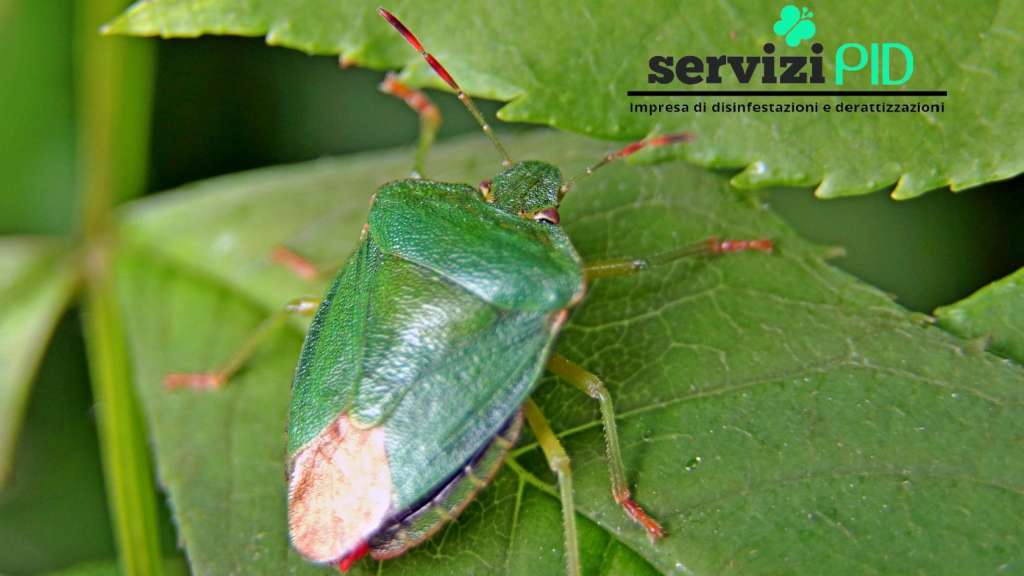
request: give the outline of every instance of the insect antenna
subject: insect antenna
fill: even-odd
[[[419,52],[439,77],[447,83],[457,94],[459,100],[464,104],[502,156],[502,166],[509,166],[512,162],[510,156],[470,97],[463,90],[444,67],[439,63],[433,55],[427,52],[418,39],[397,17],[383,8],[378,8],[378,13],[401,34],[410,45]]]
[[[559,201],[574,187],[577,181],[592,174],[600,168],[616,160],[627,157],[645,148],[663,146],[681,142],[688,142],[693,139],[693,135],[688,133],[678,133],[654,137],[632,143],[617,151],[605,155],[601,160],[585,169],[582,173],[575,176],[563,184],[559,191]]]

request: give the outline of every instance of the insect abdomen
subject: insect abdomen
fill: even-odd
[[[428,539],[449,521],[457,517],[479,491],[491,481],[503,462],[508,451],[518,438],[522,425],[522,412],[516,412],[503,429],[435,494],[425,502],[409,513],[396,519],[371,539],[371,555],[376,559],[381,560],[395,557]]]

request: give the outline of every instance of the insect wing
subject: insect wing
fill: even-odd
[[[367,327],[367,309],[378,278],[377,272],[382,255],[370,241],[363,241],[346,263],[326,293],[306,335],[293,382],[288,429],[288,453],[293,454],[315,437],[347,408],[354,394],[353,386],[358,370],[359,357],[352,347],[352,343],[362,341]]]
[[[520,407],[540,375],[558,328],[548,312],[517,312],[499,309],[431,270],[382,252],[370,235],[346,265],[324,300],[306,339],[294,384],[289,428],[290,484],[289,512],[292,540],[298,550],[315,561],[333,561],[350,553],[374,533],[429,498],[481,450]]]
[[[545,316],[534,313],[500,313],[490,331],[480,333],[475,340],[450,349],[436,368],[425,374],[412,386],[386,422],[388,454],[393,471],[395,492],[399,509],[408,509],[433,492],[489,442],[514,413],[519,410],[541,375],[556,333]]]

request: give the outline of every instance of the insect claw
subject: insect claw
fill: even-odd
[[[759,251],[771,254],[774,247],[774,242],[770,239],[738,240],[734,240],[713,238],[708,241],[709,251],[713,254],[718,254],[745,251]]]
[[[630,518],[639,524],[647,531],[649,539],[654,543],[665,535],[664,530],[660,524],[652,518],[630,497],[625,497],[620,503]]]

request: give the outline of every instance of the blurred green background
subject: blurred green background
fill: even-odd
[[[198,179],[268,165],[412,144],[418,131],[415,117],[401,102],[376,92],[382,73],[353,69],[339,70],[336,60],[265,46],[260,39],[206,38],[186,41],[116,40],[151,45],[156,51],[147,195]],[[925,312],[963,297],[1024,264],[1024,203],[1021,178],[955,194],[939,190],[914,201],[895,203],[884,193],[826,202],[813,199],[810,190],[774,190],[765,197],[801,234],[822,244],[844,246],[848,255],[834,264],[887,291],[908,308]],[[114,559],[115,553],[103,489],[92,404],[77,309],[73,308],[59,325],[34,386],[11,483],[0,491],[0,574],[25,574],[52,571],[85,561]],[[0,166],[4,174],[0,205],[0,234],[75,234],[79,217],[77,191],[76,78],[88,75],[80,51],[81,3],[55,0],[0,0],[0,142],[4,143]],[[434,93],[445,119],[441,139],[477,129],[453,96]],[[166,551],[173,548],[173,526],[165,509],[162,520]],[[480,107],[491,117],[499,106],[485,101]],[[525,130],[531,127],[501,126],[506,130]]]

